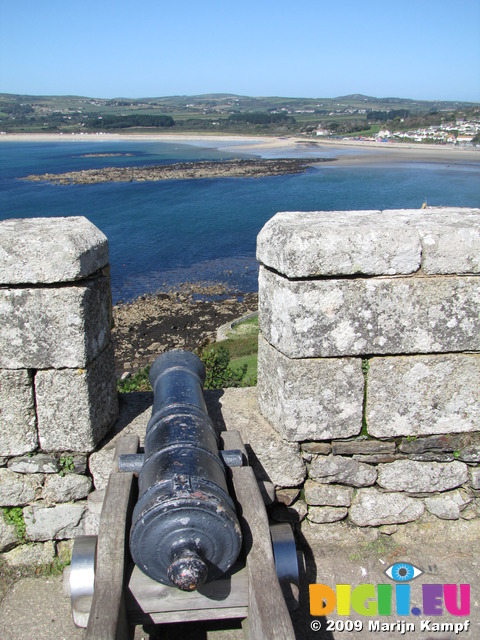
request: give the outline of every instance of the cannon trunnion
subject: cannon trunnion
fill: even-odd
[[[86,640],[114,640],[132,638],[135,624],[240,618],[249,640],[294,640],[295,636],[286,603],[293,609],[298,603],[298,568],[296,547],[290,525],[282,523],[270,528],[264,502],[252,470],[246,463],[246,452],[239,432],[222,432],[219,439],[207,412],[202,389],[205,378],[204,366],[197,357],[187,351],[171,351],[157,358],[150,373],[154,397],[152,416],[147,426],[144,453],[138,453],[138,437],[129,435],[119,440],[101,514],[98,538],[94,536],[77,538],[73,548],[71,569],[64,574],[75,624],[86,628]]]

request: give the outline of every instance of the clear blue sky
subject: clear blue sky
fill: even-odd
[[[350,93],[360,93],[381,97],[393,96],[410,98],[480,101],[480,0],[236,0],[114,0],[82,0],[78,2],[63,0],[0,0],[0,92],[49,95],[70,94],[97,97],[143,97],[220,92],[257,96],[333,97]]]

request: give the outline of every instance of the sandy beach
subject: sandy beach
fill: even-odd
[[[480,149],[468,149],[460,147],[438,145],[329,139],[318,139],[302,137],[262,137],[222,135],[198,135],[172,133],[150,134],[5,134],[0,136],[0,142],[83,142],[105,144],[109,142],[130,141],[160,142],[186,144],[220,149],[230,153],[241,153],[272,157],[290,157],[305,158],[322,157],[335,158],[338,162],[328,163],[330,167],[362,165],[389,164],[420,162],[451,164],[478,164],[480,160]]]

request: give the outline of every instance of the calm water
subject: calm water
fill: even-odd
[[[57,172],[98,167],[170,163],[182,160],[219,160],[238,156],[220,149],[173,143],[126,141],[85,141],[69,142],[0,142],[0,219],[19,217],[84,215],[102,230],[109,239],[113,295],[114,301],[125,300],[187,281],[222,281],[241,291],[255,291],[257,287],[257,268],[255,258],[255,238],[264,223],[278,211],[419,208],[426,199],[431,206],[465,206],[480,207],[480,165],[456,165],[416,163],[388,166],[340,167],[334,163],[309,170],[306,174],[255,179],[235,178],[61,186],[18,180],[31,173]],[[341,153],[330,149],[296,152],[302,156],[332,156]],[[106,158],[81,157],[93,153],[111,153],[132,154]]]

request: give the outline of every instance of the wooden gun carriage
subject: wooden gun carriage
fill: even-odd
[[[213,444],[202,389],[204,372],[203,365],[192,353],[173,351],[158,357],[150,373],[154,395],[154,405],[145,440],[145,454],[138,454],[138,436],[125,436],[118,443],[101,513],[98,536],[83,536],[75,540],[70,570],[67,575],[74,621],[77,626],[86,627],[86,640],[120,640],[133,638],[134,625],[241,619],[244,636],[251,640],[294,640],[295,636],[289,613],[298,603],[298,571],[297,552],[291,526],[286,523],[269,524],[264,499],[252,469],[247,463],[246,451],[239,432],[223,431]],[[218,472],[220,464],[225,477],[225,486]],[[146,486],[144,478],[155,481]]]

